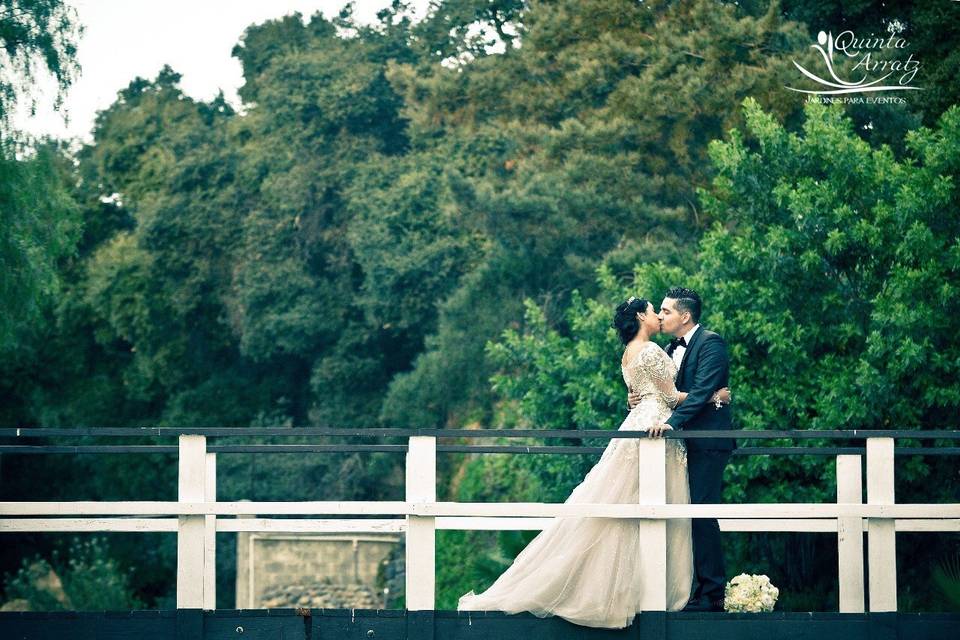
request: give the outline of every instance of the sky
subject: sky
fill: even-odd
[[[36,115],[31,118],[22,104],[14,115],[13,128],[36,137],[48,135],[60,138],[76,138],[89,143],[96,112],[112,104],[118,92],[137,76],[153,79],[165,63],[183,76],[180,85],[184,93],[196,99],[210,100],[222,89],[228,101],[235,105],[240,104],[236,93],[243,81],[239,60],[231,56],[231,51],[247,27],[299,11],[305,18],[319,11],[328,18],[337,14],[347,0],[113,0],[67,0],[67,4],[75,8],[85,31],[77,48],[81,74],[67,92],[63,109],[59,112],[52,109],[55,85],[52,79],[38,80],[36,93],[39,99]],[[356,0],[353,13],[361,23],[375,22],[377,11],[390,5],[390,0]],[[412,0],[417,18],[425,14],[429,0]],[[69,124],[64,123],[63,110],[69,114]]]

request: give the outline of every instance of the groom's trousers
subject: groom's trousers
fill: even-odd
[[[696,581],[696,585],[691,601],[704,599],[713,602],[723,601],[726,578],[719,526],[717,519],[692,519],[692,535]],[[723,450],[688,449],[688,473],[691,504],[721,503],[723,473],[731,452]]]

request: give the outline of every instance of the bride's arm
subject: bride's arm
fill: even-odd
[[[682,401],[682,397],[686,397],[686,393],[677,391],[672,374],[668,369],[669,357],[658,347],[647,349],[641,356],[641,362],[650,377],[670,407],[675,407]]]
[[[721,405],[730,404],[731,400],[731,395],[729,387],[724,387],[714,393],[710,401],[716,405]],[[678,391],[678,400],[676,406],[681,405],[686,398],[688,394],[687,392]]]
[[[675,408],[683,403],[689,392],[677,391],[673,377],[667,369],[667,361],[652,349],[648,349],[641,357],[642,364],[650,373],[651,377],[671,408]],[[725,387],[714,393],[709,402],[716,404],[730,404],[730,393],[729,388]],[[630,388],[628,406],[632,409],[639,400],[634,391]]]

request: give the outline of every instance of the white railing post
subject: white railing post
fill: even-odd
[[[649,580],[649,588],[644,589],[644,594],[638,608],[643,611],[666,611],[667,564],[666,559],[666,519],[640,519],[638,533],[640,537],[640,566],[644,567],[645,580]],[[666,440],[662,438],[637,439],[639,468],[639,503],[646,505],[664,505],[666,501]]]
[[[204,559],[203,590],[203,609],[208,610],[216,610],[216,515],[206,515],[204,529]],[[216,502],[216,453],[205,453],[205,478],[204,497],[206,502]]]
[[[205,532],[206,524],[204,515],[181,516],[178,519],[177,583],[177,608],[201,609],[204,605]],[[194,435],[179,435],[179,445],[178,502],[203,502],[205,498],[206,476],[206,442],[204,436]]]
[[[236,537],[236,569],[235,608],[240,609],[254,609],[254,597],[252,581],[254,577],[254,573],[252,565],[253,557],[252,542],[255,534],[250,531],[238,531]],[[237,515],[236,520],[257,518],[257,515]],[[238,502],[249,502],[248,498]]]
[[[435,517],[407,515],[405,557],[406,610],[433,610],[435,602]],[[436,437],[410,436],[406,459],[406,502],[411,503],[436,502]]]
[[[861,517],[844,516],[838,518],[839,609],[840,613],[863,613],[865,609],[863,543],[863,522]],[[862,461],[860,455],[837,455],[836,461],[837,503],[848,504],[862,504]]]
[[[869,518],[868,523],[868,544],[869,608],[871,612],[896,612],[897,606],[895,520],[891,518]],[[894,486],[894,438],[867,438],[867,502],[872,505],[891,505],[895,503]]]

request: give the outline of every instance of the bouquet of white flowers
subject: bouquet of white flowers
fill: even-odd
[[[727,612],[767,612],[772,611],[779,594],[779,589],[772,585],[767,575],[756,575],[740,574],[725,585],[725,598],[724,607]]]

